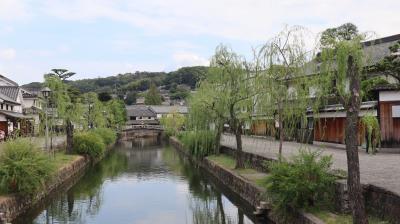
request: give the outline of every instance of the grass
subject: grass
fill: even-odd
[[[68,155],[63,152],[57,152],[53,161],[55,163],[57,170],[70,163],[74,160],[80,156],[76,155]]]
[[[216,155],[208,156],[207,158],[213,162],[223,167],[232,171],[237,174],[254,183],[259,186],[262,186],[262,181],[265,177],[264,173],[258,172],[257,170],[250,168],[235,169],[236,161],[233,157],[227,155],[221,154],[220,155]]]
[[[234,158],[231,157],[226,155],[220,154],[221,155],[216,155],[208,156],[207,158],[210,160],[223,167],[231,170],[235,169],[236,162]]]
[[[327,224],[351,224],[353,223],[351,215],[343,214],[335,214],[325,210],[317,211],[315,210],[310,212],[322,220]],[[382,221],[381,219],[374,217],[370,216],[369,219],[369,223],[372,224],[388,224],[390,223],[386,221]]]

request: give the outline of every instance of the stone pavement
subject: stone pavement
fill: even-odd
[[[359,152],[360,164],[361,182],[364,184],[371,184],[385,189],[400,195],[400,154],[394,153],[378,153],[375,155],[370,155],[360,150]],[[331,147],[302,144],[294,142],[283,142],[283,156],[286,158],[298,153],[298,149],[307,147],[312,150],[321,150],[323,155],[333,155],[333,169],[341,169],[347,171],[346,153],[344,149],[335,148]],[[243,150],[247,152],[257,154],[264,157],[271,158],[277,158],[278,152],[279,142],[271,139],[246,136],[242,136],[243,146]],[[224,134],[221,138],[221,145],[236,149],[236,141],[234,135]]]

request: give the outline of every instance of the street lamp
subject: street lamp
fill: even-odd
[[[46,87],[41,90],[42,95],[45,99],[46,100],[45,105],[45,142],[46,152],[48,149],[48,117],[48,99],[51,93],[51,89],[47,87]]]

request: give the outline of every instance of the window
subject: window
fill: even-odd
[[[6,110],[9,110],[9,108],[7,104],[6,106]]]
[[[11,110],[12,112],[14,107],[12,106],[11,106]]]
[[[148,117],[148,119],[151,119],[151,117]]]
[[[2,111],[3,110],[4,104],[2,102],[1,106]]]

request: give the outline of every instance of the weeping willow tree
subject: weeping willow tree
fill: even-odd
[[[322,97],[326,97],[333,93],[343,106],[346,112],[345,129],[345,139],[347,160],[348,174],[347,184],[348,184],[350,204],[352,211],[353,223],[362,224],[368,223],[362,192],[362,187],[360,183],[360,174],[358,150],[358,133],[359,115],[362,96],[361,85],[361,78],[364,71],[365,57],[363,53],[361,42],[364,38],[364,35],[354,33],[350,35],[340,35],[344,38],[338,38],[334,34],[329,41],[329,45],[323,45],[321,49],[321,55],[319,60],[321,61],[320,72],[318,83],[320,84],[319,91]],[[327,38],[327,35],[322,36]]]
[[[73,123],[80,124],[83,111],[83,106],[80,99],[74,92],[70,90],[68,85],[63,82],[60,77],[51,75],[45,75],[45,86],[49,87],[52,91],[50,102],[55,110],[56,114],[56,118],[62,120],[66,128],[67,141],[66,152],[71,154],[73,149],[73,138],[74,128]]]
[[[361,120],[366,130],[367,134],[367,146],[366,146],[368,154],[368,150],[370,146],[371,148],[371,153],[374,154],[378,151],[376,146],[380,147],[380,143],[381,137],[379,121],[378,121],[377,117],[371,114],[366,114]]]
[[[223,127],[226,120],[226,109],[221,97],[218,93],[221,89],[217,89],[217,83],[209,82],[206,80],[201,82],[195,94],[192,95],[189,100],[189,105],[190,107],[187,125],[189,130],[205,130],[214,129],[215,138],[214,143],[214,153],[219,154],[220,145],[220,141],[221,135],[223,131]]]
[[[305,48],[304,37],[306,33],[304,29],[300,27],[286,28],[275,37],[260,48],[256,55],[255,66],[256,68],[254,72],[258,73],[256,85],[258,94],[256,107],[258,114],[262,114],[268,118],[270,126],[277,127],[279,134],[279,157],[282,157],[282,149],[284,138],[292,138],[297,135],[296,131],[300,124],[304,124],[306,120],[305,113],[310,101],[309,94],[309,81],[304,78],[304,71],[309,53]]]
[[[242,140],[241,136],[243,132],[243,127],[246,121],[250,120],[252,111],[254,106],[253,102],[253,98],[255,95],[255,89],[251,82],[254,78],[254,74],[252,71],[251,65],[246,62],[243,57],[239,56],[226,46],[221,45],[217,47],[215,55],[211,59],[209,72],[206,80],[214,90],[214,94],[218,96],[217,107],[222,107],[217,110],[226,111],[226,113],[222,114],[223,120],[227,121],[232,132],[234,133],[236,141],[236,168],[244,168],[244,163],[242,153]]]
[[[88,129],[106,127],[107,123],[106,117],[105,117],[107,110],[104,103],[99,100],[97,94],[93,92],[91,92],[83,95],[82,99],[83,97],[86,106],[85,117],[88,123],[84,126],[90,128]]]

